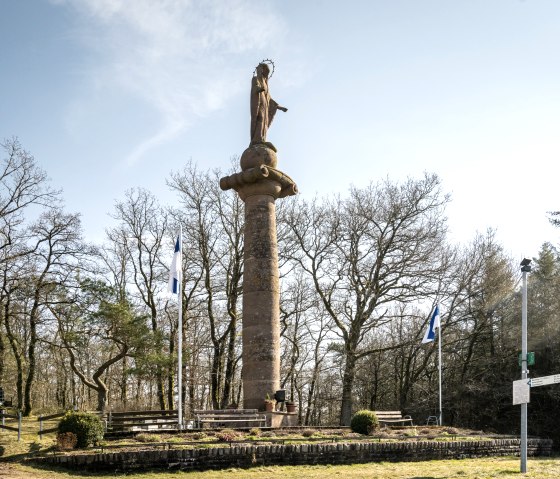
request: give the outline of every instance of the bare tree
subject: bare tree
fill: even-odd
[[[23,408],[23,370],[25,366],[22,351],[27,349],[26,336],[17,338],[17,325],[13,320],[19,317],[22,304],[20,300],[23,283],[18,280],[28,271],[29,256],[37,246],[30,238],[29,226],[30,220],[24,213],[29,213],[31,205],[35,207],[33,213],[38,214],[46,207],[53,207],[57,203],[59,192],[49,187],[47,175],[37,164],[33,156],[23,149],[16,137],[0,143],[3,154],[0,164],[0,264],[3,278],[2,291],[0,295],[0,322],[6,331],[6,335],[17,366],[16,392],[18,399],[18,406]],[[0,342],[0,363],[3,368],[6,349],[3,338]]]
[[[362,189],[352,188],[348,200],[338,199],[319,205],[315,202],[310,205],[300,204],[288,210],[285,220],[292,231],[292,259],[309,274],[325,309],[335,324],[344,348],[344,368],[340,424],[349,424],[352,412],[352,392],[357,362],[377,350],[364,348],[364,339],[371,332],[391,319],[389,305],[395,302],[410,302],[433,292],[433,279],[440,267],[438,252],[445,239],[445,221],[443,210],[448,198],[441,193],[439,178],[427,175],[420,180],[409,180],[399,186],[388,181]]]
[[[29,307],[26,315],[29,327],[29,337],[27,351],[27,377],[25,382],[23,411],[25,415],[30,415],[32,408],[32,402],[31,391],[35,377],[36,349],[39,338],[38,331],[43,310],[51,300],[50,294],[57,286],[64,285],[70,276],[77,272],[76,260],[84,251],[81,237],[79,216],[74,214],[66,214],[59,210],[45,211],[31,230],[36,242],[31,257],[33,268],[31,274],[24,279],[30,300]]]
[[[182,172],[172,174],[167,184],[178,193],[182,208],[175,216],[183,222],[184,242],[197,249],[197,255],[193,259],[202,279],[201,284],[203,288],[200,293],[204,298],[213,349],[211,363],[211,403],[214,408],[224,407],[233,400],[232,380],[239,357],[237,332],[239,316],[238,304],[240,298],[243,261],[243,247],[242,234],[243,226],[242,201],[235,195],[223,192],[218,188],[220,173],[206,174],[199,172],[194,165],[188,164]]]
[[[6,250],[15,244],[16,235],[15,231],[24,221],[24,212],[30,205],[51,207],[57,201],[60,192],[50,188],[46,173],[37,164],[33,156],[23,149],[17,138],[13,138],[0,144],[5,153],[0,163],[0,261],[5,261],[15,254],[22,254],[21,249],[11,249],[11,255],[7,256]]]

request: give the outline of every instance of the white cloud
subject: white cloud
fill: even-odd
[[[95,54],[96,61],[93,70],[93,82],[99,88],[117,88],[136,96],[156,109],[160,116],[161,126],[154,134],[133,148],[126,161],[130,165],[136,163],[146,151],[172,139],[198,118],[220,108],[247,83],[247,61],[243,55],[250,55],[254,62],[260,60],[259,56],[277,41],[283,30],[282,22],[268,3],[243,0],[209,0],[203,1],[173,0],[53,0],[54,4],[72,6],[83,19],[79,34]]]

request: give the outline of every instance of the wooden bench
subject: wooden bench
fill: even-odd
[[[394,425],[398,424],[405,425],[406,423],[410,423],[410,425],[413,425],[413,421],[410,415],[402,415],[401,411],[374,411],[377,417],[380,425]]]
[[[177,429],[178,425],[178,410],[158,410],[156,411],[141,411],[107,412],[104,418],[106,422],[106,432],[117,432],[147,430],[168,430]]]
[[[206,427],[209,428],[237,428],[266,427],[266,415],[262,414],[256,409],[227,409],[223,410],[194,410],[195,428],[201,429]]]

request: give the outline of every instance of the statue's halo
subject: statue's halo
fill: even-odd
[[[271,65],[272,67],[272,69],[268,78],[270,79],[272,77],[275,70],[275,66],[274,62],[270,59],[263,59],[259,64],[264,64]],[[258,64],[254,71],[253,74],[256,75],[256,70],[258,66]]]

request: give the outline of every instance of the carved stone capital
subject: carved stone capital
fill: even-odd
[[[287,175],[276,169],[262,165],[257,167],[247,169],[241,172],[220,179],[220,186],[223,191],[234,189],[244,201],[248,197],[256,195],[268,195],[272,196],[276,199],[297,194],[297,186],[293,180]]]

